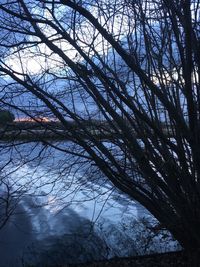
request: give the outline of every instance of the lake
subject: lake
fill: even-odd
[[[139,204],[113,188],[107,179],[97,170],[95,166],[91,166],[73,155],[67,155],[63,150],[72,149],[73,144],[69,142],[58,142],[53,144],[57,149],[47,146],[40,142],[10,144],[9,142],[0,142],[1,182],[0,200],[1,210],[1,227],[5,222],[6,217],[11,214],[9,219],[0,231],[0,267],[16,266],[26,266],[29,262],[39,266],[44,266],[44,264],[74,263],[104,259],[116,256],[118,257],[134,255],[144,253],[142,243],[150,234],[145,228],[145,224],[137,223],[144,217],[151,218],[147,211]],[[153,240],[147,251],[163,250],[176,247],[177,243],[172,243],[168,248],[160,242],[160,237]],[[143,237],[143,241],[138,239]]]

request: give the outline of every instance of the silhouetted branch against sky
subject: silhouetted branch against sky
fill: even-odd
[[[116,1],[72,1],[68,0],[54,1],[20,1],[0,1],[0,22],[1,34],[0,38],[1,54],[0,70],[1,78],[1,103],[32,117],[42,116],[59,120],[73,138],[73,143],[88,156],[87,164],[95,165],[117,188],[142,204],[166,227],[185,248],[200,247],[199,221],[200,157],[199,117],[200,107],[199,84],[200,50],[199,35],[199,1],[155,1],[151,0],[135,1],[130,0]],[[86,124],[87,122],[102,121],[98,129],[103,135],[108,130],[113,136],[112,140],[99,139]],[[81,131],[76,131],[69,123],[73,120]],[[66,150],[67,155],[71,151],[60,144],[59,149]],[[32,105],[24,106],[28,98]]]

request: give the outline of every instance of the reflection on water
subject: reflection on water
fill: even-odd
[[[33,263],[37,266],[44,266],[44,264],[52,264],[81,262],[102,259],[114,256],[126,256],[138,253],[134,240],[134,233],[133,229],[124,231],[121,222],[138,217],[138,209],[144,216],[144,209],[118,192],[114,192],[111,185],[92,167],[62,151],[72,144],[63,142],[59,144],[60,150],[48,147],[41,143],[35,143],[23,144],[9,147],[9,143],[2,143],[0,156],[1,168],[1,218],[6,220],[8,215],[12,214],[0,232],[0,267],[16,266],[24,266],[26,262]]]
[[[49,217],[48,213],[41,210],[33,211],[35,216],[37,217],[41,232],[39,233],[32,220],[33,217],[29,213],[25,212],[23,205],[19,205],[14,216],[12,218],[0,232],[0,249],[1,267],[14,266],[22,266],[26,263],[31,263],[36,265],[34,266],[42,266],[54,264],[81,262],[104,258],[107,253],[106,249],[106,245],[100,238],[94,230],[92,223],[88,219],[81,217],[75,212],[69,208],[53,217]],[[27,203],[31,200],[27,199],[26,208],[28,207]],[[52,224],[56,228],[51,228]],[[49,219],[52,221],[50,226]]]
[[[121,254],[126,256],[126,249],[124,249],[124,255],[121,249],[112,250],[112,242],[116,242],[114,239],[123,241],[124,245],[128,238],[123,236],[119,229],[114,226],[113,216],[111,220],[104,213],[104,223],[100,218],[96,225],[90,220],[88,218],[80,216],[77,212],[69,207],[64,208],[58,213],[52,213],[46,207],[40,208],[32,208],[35,203],[35,198],[25,197],[17,207],[13,216],[12,215],[4,228],[0,232],[0,249],[1,267],[14,266],[23,266],[24,263],[32,263],[36,266],[43,266],[46,264],[61,264],[74,263],[103,259]],[[111,238],[110,243],[104,238],[110,234]],[[134,246],[131,247],[132,253],[134,253]],[[111,235],[114,230],[114,236]],[[85,205],[84,209],[88,209]]]
[[[1,264],[0,265],[1,267],[5,266],[17,266],[21,266],[20,261],[21,261],[22,253],[24,250],[28,245],[34,238],[34,233],[32,227],[31,219],[25,211],[22,205],[18,205],[15,212],[15,215],[12,216],[6,224],[4,228],[0,230],[0,260]]]

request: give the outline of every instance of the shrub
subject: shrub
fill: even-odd
[[[13,122],[15,118],[13,114],[14,113],[9,112],[11,111],[5,110],[0,110],[0,125],[4,125],[8,123]]]

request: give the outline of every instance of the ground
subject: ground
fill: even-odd
[[[200,267],[200,252],[195,252],[187,253],[183,251],[179,251],[177,252],[172,252],[159,254],[155,254],[142,256],[138,256],[130,258],[117,258],[105,261],[89,263],[85,264],[77,265],[72,266],[74,267],[132,267],[130,266],[137,267],[184,267]],[[69,267],[67,266],[62,266],[65,267]]]

